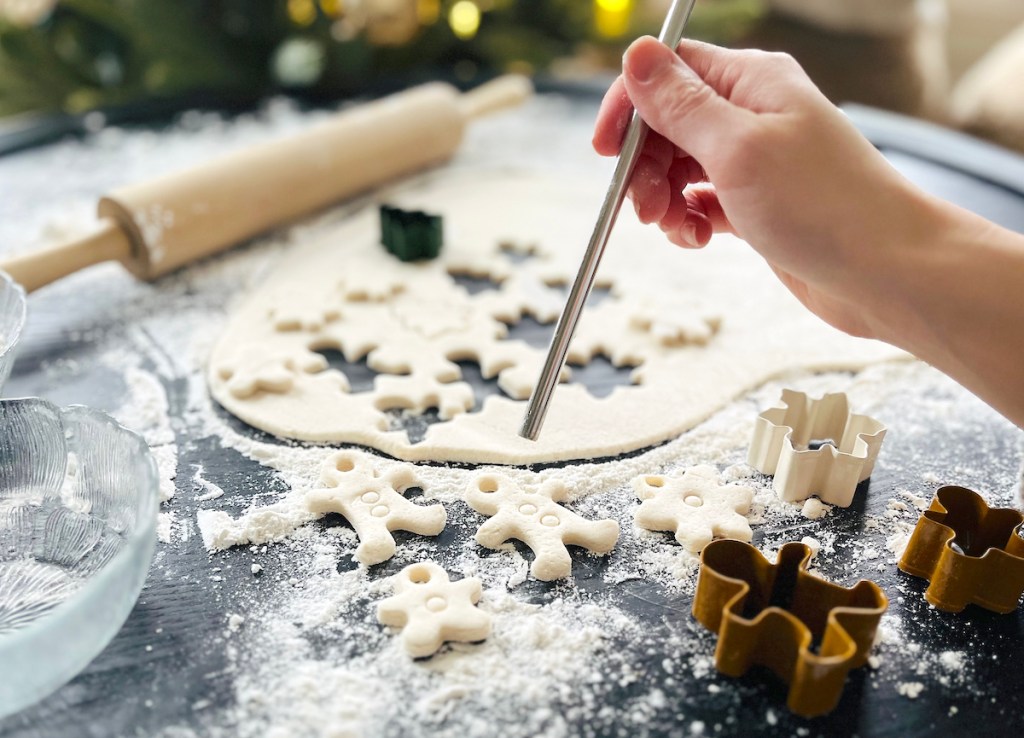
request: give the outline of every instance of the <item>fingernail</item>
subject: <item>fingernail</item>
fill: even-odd
[[[661,44],[644,43],[642,46],[632,45],[624,57],[624,64],[629,74],[639,82],[646,82],[658,76],[671,60],[671,52],[668,48]]]
[[[683,240],[688,244],[692,246],[698,246],[696,227],[694,223],[688,221],[680,228],[680,234]]]

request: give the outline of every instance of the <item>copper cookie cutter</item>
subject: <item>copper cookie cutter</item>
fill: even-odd
[[[945,486],[938,490],[929,508],[919,519],[898,565],[902,571],[929,580],[924,598],[935,608],[950,612],[959,612],[972,603],[1003,615],[1015,611],[1024,592],[1024,539],[1022,533],[1023,514],[1011,508],[993,508],[976,492],[960,486]]]
[[[696,620],[719,635],[715,656],[717,670],[729,676],[740,677],[755,665],[765,665],[789,685],[787,704],[791,711],[807,718],[829,713],[838,704],[848,672],[863,665],[874,642],[876,630],[889,601],[877,584],[862,579],[850,589],[827,581],[805,571],[813,552],[805,543],[785,543],[773,565],[752,545],[729,539],[714,541],[703,549],[693,611]]]
[[[873,418],[851,412],[846,394],[840,393],[825,394],[821,399],[810,399],[806,393],[785,389],[782,393],[783,407],[772,408],[758,415],[748,455],[748,464],[761,473],[774,475],[773,486],[780,498],[788,502],[799,502],[815,494],[825,502],[847,508],[852,502],[857,485],[871,475],[886,432],[885,426]],[[814,449],[813,444],[815,440],[829,441]]]

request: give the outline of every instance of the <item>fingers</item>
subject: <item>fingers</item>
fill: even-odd
[[[606,93],[602,101],[597,118],[592,143],[596,152],[603,156],[614,156],[618,154],[625,131],[633,114],[633,108],[626,91],[621,75],[615,81]]]
[[[713,186],[705,183],[690,187],[685,191],[674,191],[671,203],[664,217],[659,221],[659,225],[670,242],[685,248],[701,248],[708,243],[715,232],[733,232],[733,228],[722,208]]]
[[[707,165],[736,130],[747,125],[749,113],[733,105],[710,86],[673,51],[653,38],[645,37],[633,43],[625,53],[623,80],[625,90],[636,109],[651,128]]]
[[[681,191],[689,185],[698,183],[706,180],[707,176],[700,164],[694,158],[686,156],[675,160],[669,168],[667,174],[669,183],[673,189]]]
[[[648,138],[631,177],[628,193],[634,204],[640,222],[649,223],[660,220],[669,209],[671,194],[669,173],[675,162],[676,148],[664,138],[653,133]]]

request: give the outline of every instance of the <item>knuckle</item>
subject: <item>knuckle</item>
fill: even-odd
[[[788,53],[782,52],[772,52],[773,57],[772,62],[781,72],[794,77],[805,77],[806,74],[802,66],[797,59]]]
[[[705,85],[687,84],[679,84],[672,89],[665,91],[667,97],[662,106],[668,121],[677,120],[690,117],[712,103],[715,93],[711,88]]]

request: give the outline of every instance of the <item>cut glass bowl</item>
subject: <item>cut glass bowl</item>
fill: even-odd
[[[10,374],[14,360],[16,348],[26,317],[26,296],[24,290],[5,273],[0,270],[0,390],[2,388]]]
[[[98,654],[121,628],[139,595],[153,555],[158,501],[158,477],[155,463],[144,440],[100,412],[77,405],[62,409],[40,399],[0,400],[0,714],[0,718],[36,702],[72,678]]]

